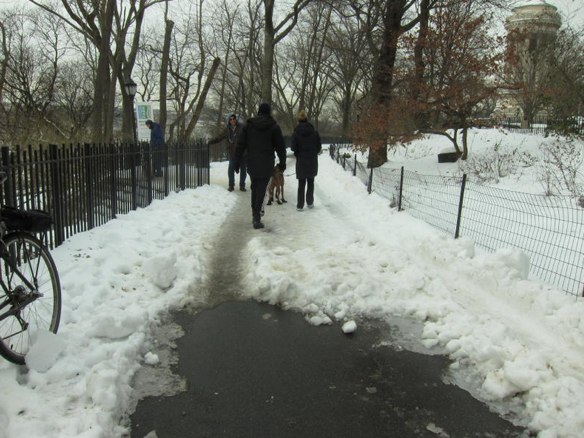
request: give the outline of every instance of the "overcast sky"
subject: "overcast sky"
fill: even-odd
[[[584,0],[549,0],[548,3],[557,7],[562,16],[562,20],[572,22],[576,26],[584,26]],[[19,3],[28,3],[28,0],[0,0],[0,8],[9,7]],[[525,0],[518,0],[520,1],[510,2],[510,4],[517,5],[527,2]],[[175,4],[185,0],[175,0],[171,3]],[[236,3],[243,3],[244,0],[235,0]],[[210,4],[214,0],[207,0]],[[277,0],[278,2],[282,0]]]

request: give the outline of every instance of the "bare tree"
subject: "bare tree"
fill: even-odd
[[[334,85],[332,98],[340,114],[340,124],[342,128],[342,135],[349,138],[351,123],[356,102],[368,94],[371,81],[372,65],[373,65],[371,53],[368,49],[366,34],[359,28],[359,22],[351,19],[342,11],[337,11],[338,19],[333,21],[333,25],[327,41],[330,56],[326,61],[328,65],[328,74]]]
[[[96,78],[94,89],[92,128],[95,141],[111,141],[113,137],[113,121],[116,91],[116,81],[120,89],[124,109],[123,130],[125,138],[129,141],[133,138],[132,131],[132,108],[124,87],[125,81],[132,73],[139,46],[144,15],[147,9],[166,0],[130,0],[126,3],[119,3],[115,0],[105,0],[101,2],[90,2],[61,0],[61,5],[65,12],[56,9],[50,1],[36,0],[28,0],[33,4],[52,14],[57,15],[73,29],[91,41],[97,49],[98,55]],[[132,37],[131,42],[126,41],[131,31]]]
[[[407,13],[414,10],[416,0],[366,0],[362,2],[350,2],[359,20],[368,39],[370,48],[375,57],[369,103],[362,113],[362,118],[370,121],[368,132],[363,132],[363,126],[357,127],[362,131],[360,137],[368,143],[369,150],[368,167],[379,167],[387,161],[387,138],[389,117],[396,63],[401,36],[415,27],[420,18],[419,13],[413,13],[412,18],[406,20]]]
[[[281,40],[287,36],[297,23],[299,14],[312,0],[296,0],[292,6],[292,10],[277,24],[274,23],[274,18],[275,0],[262,0],[264,7],[264,49],[261,65],[262,77],[261,75],[262,84],[261,99],[266,102],[272,102],[272,90],[274,59],[275,47]]]
[[[554,92],[550,99],[553,110],[553,114],[556,119],[563,120],[567,120],[576,115],[580,116],[584,116],[584,29],[578,30],[567,27],[560,32],[555,47],[554,55],[552,59],[552,74],[555,79],[554,86]]]
[[[217,116],[215,130],[223,129],[225,125],[224,114],[226,108],[230,107],[231,111],[238,112],[239,108],[234,105],[233,93],[227,91],[234,88],[230,82],[235,79],[231,73],[229,67],[232,62],[233,52],[236,48],[236,20],[241,20],[240,13],[240,5],[233,7],[233,3],[223,0],[218,6],[217,10],[220,17],[214,23],[214,31],[217,50],[222,55],[222,67],[216,91],[218,95]]]
[[[2,86],[2,107],[4,128],[3,137],[12,142],[26,143],[31,142],[53,141],[66,136],[58,123],[54,108],[54,99],[60,62],[65,53],[65,47],[61,40],[62,33],[60,20],[23,10],[6,17],[2,26],[3,35]]]
[[[278,105],[288,116],[290,130],[296,125],[296,114],[301,109],[307,111],[313,124],[318,128],[319,116],[333,87],[328,70],[329,64],[326,59],[331,55],[326,44],[331,31],[332,9],[323,3],[308,5],[307,12],[309,18],[298,24],[282,46],[283,50],[276,54],[274,85],[277,95]]]
[[[204,0],[199,0],[198,4],[190,4],[188,9],[181,14],[182,19],[174,23],[173,37],[171,41],[168,60],[169,86],[169,98],[176,116],[168,125],[170,133],[169,140],[184,141],[192,136],[196,125],[199,119],[212,82],[220,64],[220,59],[212,56],[206,48],[203,9]],[[162,47],[154,46],[150,48],[158,57],[163,55]]]

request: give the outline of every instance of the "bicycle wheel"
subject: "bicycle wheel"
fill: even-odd
[[[61,292],[57,269],[53,260],[48,250],[40,240],[33,235],[22,232],[15,232],[7,235],[0,242],[0,253],[2,258],[0,275],[3,285],[0,291],[0,304],[8,303],[7,307],[0,311],[0,315],[11,309],[16,309],[16,314],[0,320],[0,354],[10,361],[19,364],[25,364],[25,355],[29,351],[33,337],[38,330],[48,330],[56,334],[60,320],[61,300]]]

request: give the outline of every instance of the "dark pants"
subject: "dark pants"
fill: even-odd
[[[250,177],[251,181],[251,204],[253,220],[256,221],[260,221],[261,217],[261,211],[269,180],[269,178],[258,178]]]
[[[152,156],[153,172],[154,176],[162,176],[162,166],[164,155],[164,146],[152,146]]]
[[[229,187],[233,189],[235,185],[234,158],[229,159],[228,171]],[[246,172],[247,171],[245,162],[243,159],[240,164],[239,181],[239,188],[245,188]]]
[[[312,205],[314,201],[314,176],[313,178],[299,179],[298,180],[297,208],[303,208],[305,201],[305,192],[306,194],[306,202],[308,205]]]

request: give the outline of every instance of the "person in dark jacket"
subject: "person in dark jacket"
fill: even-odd
[[[151,120],[147,120],[145,123],[147,127],[151,130],[150,137],[151,137],[150,144],[153,158],[152,162],[153,166],[153,174],[155,177],[159,177],[163,176],[162,171],[162,164],[164,145],[165,141],[164,137],[164,133],[160,125],[156,123]]]
[[[285,144],[281,129],[271,115],[271,109],[269,103],[260,103],[258,110],[258,116],[247,120],[239,136],[235,154],[234,168],[237,174],[240,170],[240,166],[245,155],[247,163],[247,171],[250,176],[251,184],[251,203],[253,222],[253,228],[258,229],[265,227],[261,220],[261,210],[269,180],[273,172],[275,162],[274,151],[277,155],[279,160],[279,167],[283,172],[286,167],[286,155]]]
[[[234,190],[235,180],[234,170],[235,156],[235,149],[237,145],[237,140],[241,130],[241,126],[237,118],[236,114],[232,113],[229,117],[225,131],[220,136],[209,141],[209,144],[213,144],[225,140],[227,141],[227,154],[229,162],[228,167],[228,189],[230,192]],[[241,191],[245,192],[246,170],[245,158],[243,158],[240,163],[239,187]]]
[[[291,145],[291,149],[296,157],[296,175],[298,182],[297,207],[297,211],[303,211],[305,200],[308,208],[313,208],[314,204],[314,179],[318,172],[318,156],[322,147],[320,135],[308,121],[306,112],[302,109],[298,114],[298,123],[293,133]]]

